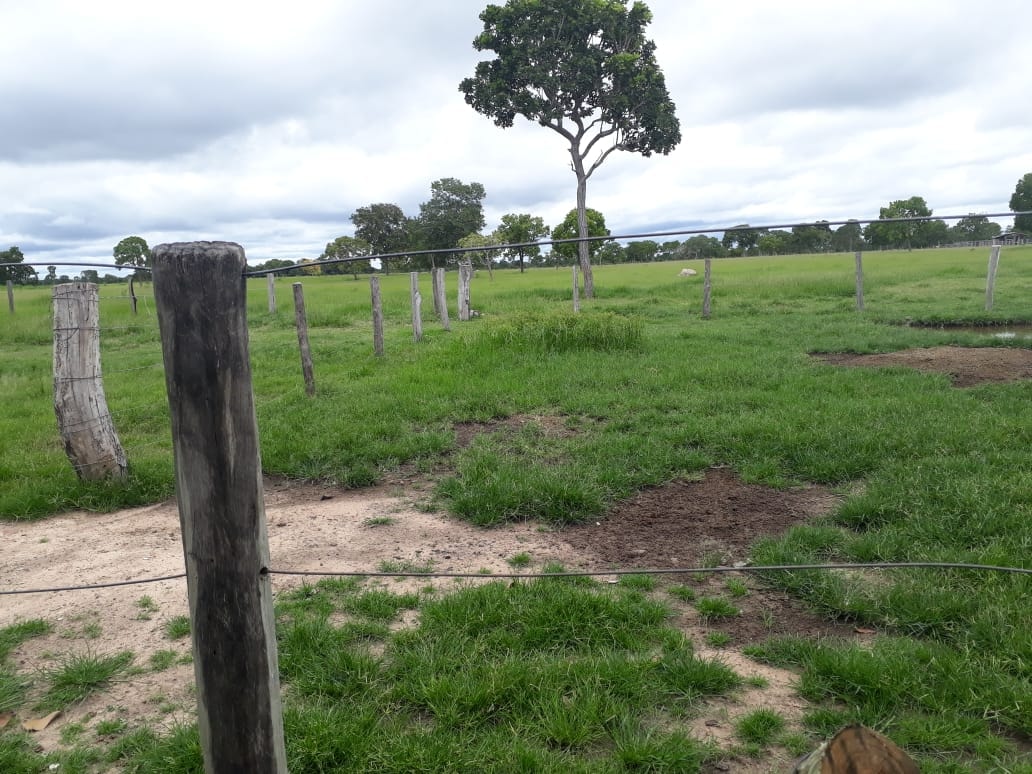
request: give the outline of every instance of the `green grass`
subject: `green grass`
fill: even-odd
[[[895,369],[837,369],[814,361],[809,352],[882,352],[939,345],[1020,347],[1020,341],[993,341],[972,332],[899,325],[901,322],[974,323],[1030,320],[1027,300],[1032,295],[1032,248],[1004,249],[993,314],[983,311],[986,250],[938,250],[865,254],[867,312],[853,309],[853,255],[792,256],[714,261],[713,319],[699,319],[700,287],[675,277],[682,263],[597,268],[598,297],[579,318],[567,313],[570,298],[565,272],[501,272],[473,283],[474,304],[485,316],[448,334],[426,317],[424,342],[413,344],[408,324],[408,276],[384,277],[387,357],[376,359],[371,352],[367,283],[338,277],[304,278],[319,393],[304,396],[296,354],[296,338],[286,309],[265,310],[264,279],[252,281],[248,313],[258,421],[266,473],[363,486],[407,465],[446,471],[434,492],[435,504],[480,525],[533,518],[560,525],[600,519],[610,504],[643,488],[723,463],[751,482],[786,487],[812,481],[852,492],[831,517],[761,543],[750,557],[755,562],[946,560],[1029,567],[1032,546],[1032,382],[953,389],[945,376]],[[881,645],[866,655],[832,642],[820,643],[820,658],[792,653],[823,713],[811,717],[812,731],[855,716],[908,743],[925,765],[990,768],[1014,760],[1010,736],[1028,735],[1032,696],[1032,630],[1024,623],[1032,590],[1027,577],[909,570],[876,575],[800,572],[766,577],[836,619],[877,627],[894,646]],[[105,391],[132,465],[127,484],[78,483],[70,469],[53,425],[48,301],[46,290],[17,288],[18,310],[0,331],[5,358],[0,386],[19,400],[0,407],[0,519],[36,519],[62,510],[144,504],[168,497],[173,490],[169,429],[153,303],[132,319],[119,300],[101,300]],[[456,446],[455,423],[526,416],[564,417],[566,433],[530,427],[480,436],[468,448]],[[666,743],[635,727],[609,738],[630,760],[662,755]],[[968,694],[934,685],[952,679],[925,666],[928,647],[944,662],[980,677]],[[892,662],[882,674],[884,694],[901,697],[897,706],[857,690],[865,658]],[[449,761],[455,749],[430,729],[418,740],[406,734],[412,756]],[[544,759],[524,750],[505,759],[512,769],[525,751],[529,768],[562,768],[567,762],[561,743]],[[580,739],[581,727],[551,729],[556,738]],[[340,600],[319,589],[323,602],[340,613]],[[472,755],[480,742],[467,737],[459,755]],[[327,761],[340,750],[327,730]],[[917,704],[911,697],[935,697],[934,709]],[[309,727],[298,709],[288,723]]]
[[[101,655],[88,652],[84,654],[68,655],[59,658],[57,666],[44,670],[43,677],[47,687],[37,706],[40,711],[63,710],[84,700],[91,695],[106,687],[117,677],[126,672],[134,657],[131,652],[126,651],[117,654]]]
[[[166,636],[170,639],[180,639],[189,635],[191,630],[191,624],[189,616],[183,615],[175,616],[166,621],[164,629]]]

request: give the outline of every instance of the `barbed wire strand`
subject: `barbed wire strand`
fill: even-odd
[[[864,569],[950,569],[1032,575],[1032,568],[1027,568],[947,562],[881,562],[877,563],[838,563],[791,565],[756,565],[674,568],[650,568],[623,570],[593,570],[535,573],[430,572],[400,571],[308,571],[261,568],[259,576],[272,575],[322,577],[373,577],[441,579],[458,578],[487,580],[498,579],[528,579],[593,577],[610,576],[739,573],[754,573],[792,571]],[[0,595],[15,595],[65,592],[151,583],[184,578],[186,573],[171,576],[98,584],[32,589],[0,590]]]

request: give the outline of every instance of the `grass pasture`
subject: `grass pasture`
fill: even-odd
[[[845,500],[832,516],[757,544],[754,563],[940,560],[1032,568],[1032,380],[955,389],[947,376],[902,369],[839,369],[810,358],[813,352],[875,353],[935,345],[1029,347],[1028,343],[920,324],[1032,322],[1032,247],[1003,250],[992,314],[983,311],[988,248],[865,254],[866,313],[855,312],[852,254],[714,260],[713,318],[701,320],[701,277],[678,278],[681,263],[597,267],[597,299],[572,316],[568,270],[480,271],[472,286],[472,304],[483,316],[444,333],[425,311],[424,342],[411,341],[407,274],[383,277],[387,357],[373,357],[368,282],[344,277],[304,277],[317,396],[304,394],[287,279],[278,280],[279,310],[267,312],[264,278],[249,281],[250,346],[264,470],[272,474],[364,487],[401,468],[439,474],[432,505],[487,527],[512,520],[539,519],[557,525],[601,519],[611,503],[638,490],[723,463],[749,481],[783,489],[806,481],[837,487]],[[670,625],[662,588],[544,581],[513,586],[491,583],[453,593],[392,598],[331,581],[280,602],[281,673],[289,688],[286,719],[291,770],[697,771],[716,758],[713,750],[674,729],[703,696],[737,691],[740,679],[700,658]],[[761,757],[771,744],[794,749],[851,721],[866,722],[905,746],[927,772],[1032,772],[1032,577],[967,572],[900,570],[877,573],[798,572],[767,577],[829,616],[880,632],[868,646],[795,638],[771,640],[747,650],[752,658],[798,671],[800,694],[812,705],[802,729],[787,729],[776,714],[757,712],[738,728],[743,754]],[[119,286],[100,286],[105,392],[132,467],[128,485],[77,483],[64,456],[51,405],[49,295],[47,289],[16,289],[17,311],[0,324],[0,519],[27,522],[69,509],[107,510],[161,500],[172,494],[171,445],[153,302],[146,298],[134,319]],[[61,759],[62,770],[103,771],[114,762],[136,771],[193,771],[197,761],[195,732],[185,727],[168,736],[140,728]],[[457,443],[457,425],[501,420],[518,415],[554,417],[564,432],[543,433],[534,426]],[[19,733],[0,730],[0,771],[35,771],[46,762]],[[32,693],[10,662],[0,660],[6,708]],[[419,610],[419,627],[396,633],[385,625],[406,607]],[[345,611],[359,623],[334,624],[333,611]],[[0,643],[32,636],[0,631]]]

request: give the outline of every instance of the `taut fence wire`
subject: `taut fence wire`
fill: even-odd
[[[1032,575],[1032,568],[948,562],[917,562],[837,563],[788,565],[736,565],[732,566],[590,570],[532,573],[432,572],[404,571],[312,571],[262,568],[258,576],[275,575],[306,577],[409,578],[490,580],[499,579],[529,580],[555,578],[571,578],[646,575],[670,575],[740,573],[760,574],[768,572],[825,571],[854,569],[867,570],[900,569],[946,569],[1024,575]],[[168,576],[82,585],[31,589],[0,590],[0,595],[46,594],[137,585],[183,579],[187,577],[185,573]]]

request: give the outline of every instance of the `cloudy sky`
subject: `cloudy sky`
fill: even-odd
[[[353,232],[348,216],[360,205],[392,201],[414,216],[436,178],[453,177],[485,185],[488,230],[507,212],[530,212],[555,225],[573,205],[575,181],[561,137],[526,120],[505,131],[467,106],[457,88],[481,57],[471,46],[485,0],[353,0],[118,2],[111,0],[0,0],[0,248],[18,244],[29,261],[109,261],[114,244],[133,233],[151,243],[221,238],[243,244],[250,261],[317,256],[330,239]],[[1004,211],[1019,177],[1032,170],[1032,4],[1024,0],[871,0],[844,2],[741,0],[648,0],[655,19],[649,30],[681,121],[683,141],[669,156],[613,155],[589,182],[589,204],[604,213],[612,233],[871,216],[891,200],[922,195],[938,215]]]

